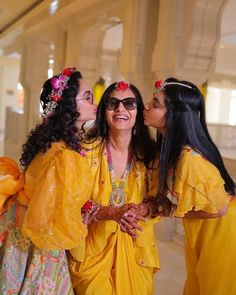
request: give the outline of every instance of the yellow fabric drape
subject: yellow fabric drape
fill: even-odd
[[[86,251],[84,263],[79,263],[70,256],[69,262],[73,283],[76,294],[107,294],[125,295],[128,294],[145,295],[153,294],[153,274],[159,267],[159,261],[154,237],[153,226],[154,220],[149,221],[151,222],[143,223],[144,232],[138,232],[139,238],[133,239],[125,233],[121,232],[118,224],[113,221],[104,221],[94,222],[88,226],[88,235],[86,239]],[[109,204],[109,195],[112,189],[106,154],[103,144],[88,152],[86,157],[90,166],[92,175],[95,181],[92,194],[93,199],[98,203],[105,206]],[[132,169],[129,174],[125,185],[126,203],[140,203],[146,195],[146,170],[143,163],[136,161],[133,165]],[[76,250],[71,254],[76,257]],[[117,184],[121,181],[117,179]],[[98,145],[97,141],[94,146]]]
[[[29,201],[27,197],[24,193],[23,186],[24,188],[24,176],[22,172],[20,170],[16,162],[13,160],[7,157],[1,157],[0,160],[0,175],[4,178],[0,179],[0,214],[4,209],[4,207],[8,199],[13,195],[17,193],[18,193],[17,198],[18,201],[23,205],[27,205]]]
[[[215,213],[224,206],[228,204],[228,212],[224,217],[209,219],[193,219],[183,218],[183,223],[186,235],[185,246],[187,277],[184,293],[186,295],[210,295],[212,292],[216,295],[236,295],[236,284],[235,275],[233,270],[236,260],[236,199],[230,202],[230,198],[224,190],[224,182],[217,168],[199,154],[190,148],[186,148],[183,152],[177,167],[175,177],[174,194],[178,201],[177,209],[175,215],[181,217],[190,210],[203,210],[210,213]],[[173,183],[172,177],[169,182]]]

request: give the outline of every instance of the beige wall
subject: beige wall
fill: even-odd
[[[18,59],[1,56],[0,57],[0,131],[3,131],[5,128],[5,121],[6,107],[10,107],[17,108],[19,107],[17,89],[17,84],[19,80],[19,78],[20,60]]]

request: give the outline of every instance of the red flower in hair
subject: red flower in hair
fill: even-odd
[[[69,68],[65,68],[62,72],[62,76],[63,75],[70,77],[73,72],[75,72],[76,69],[73,67],[67,67]]]
[[[56,94],[52,94],[50,97],[50,99],[56,102],[59,102],[62,98],[62,97],[55,93]]]
[[[162,89],[164,85],[164,81],[162,80],[157,80],[155,83],[154,87],[157,89]]]
[[[117,90],[124,91],[130,87],[129,84],[124,81],[121,81],[117,83],[115,87],[116,87]]]

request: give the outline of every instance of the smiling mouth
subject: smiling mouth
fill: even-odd
[[[127,121],[129,119],[128,116],[119,114],[118,116],[118,114],[112,117],[114,120],[122,120]]]

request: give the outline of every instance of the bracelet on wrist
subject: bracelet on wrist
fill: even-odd
[[[87,225],[88,224],[89,224],[94,220],[96,220],[97,222],[96,216],[98,212],[100,209],[100,205],[97,203],[91,200],[88,200],[83,206],[81,209],[81,214],[83,223]]]

